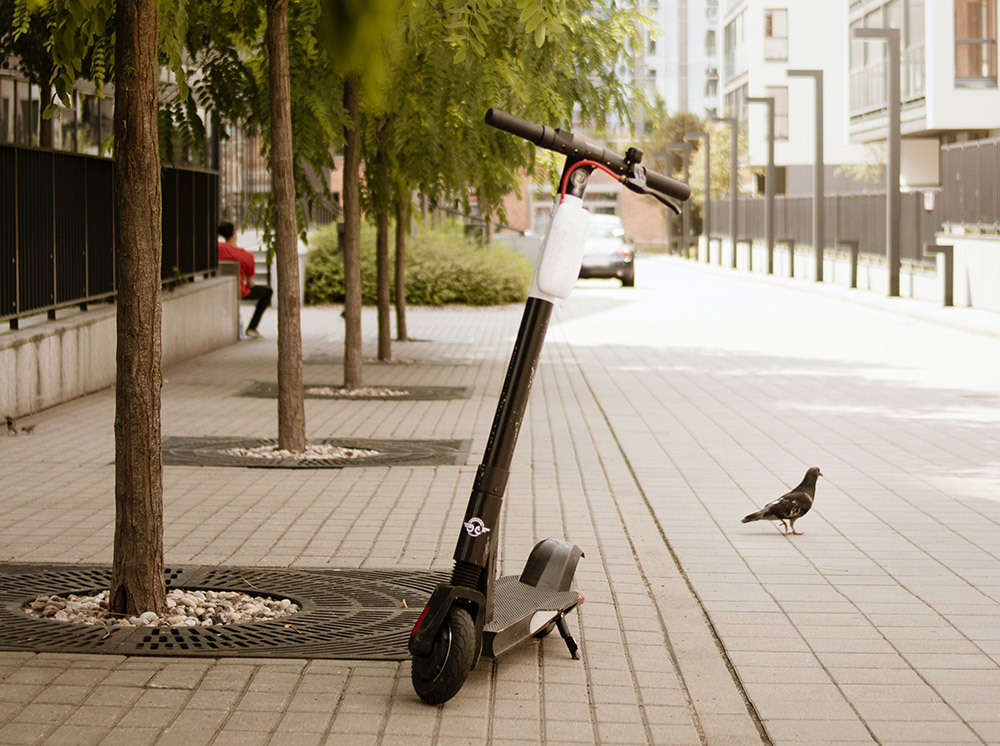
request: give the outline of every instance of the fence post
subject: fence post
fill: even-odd
[[[839,246],[845,246],[849,248],[850,262],[850,287],[857,289],[858,260],[859,248],[859,241],[854,239],[840,239]]]
[[[923,248],[925,256],[929,258],[933,255],[939,254],[944,257],[944,277],[943,306],[950,307],[954,305],[953,301],[954,267],[954,253],[952,245],[940,245],[932,243],[925,243]]]

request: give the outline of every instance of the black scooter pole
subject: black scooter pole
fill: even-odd
[[[473,588],[483,595],[486,603],[485,622],[492,618],[492,588],[497,542],[493,532],[499,524],[499,516],[512,458],[553,308],[552,302],[530,296],[526,303],[517,337],[501,392],[485,452],[475,480],[464,520],[465,529],[459,536],[454,555],[455,564],[451,585]]]
[[[493,616],[493,590],[498,540],[494,533],[497,528],[510,465],[553,307],[550,301],[530,296],[526,303],[517,338],[502,388],[484,456],[478,469],[453,557],[455,561],[450,583],[435,589],[412,633],[408,647],[414,657],[431,655],[434,641],[452,606],[458,602],[469,610],[475,624],[475,648],[472,658],[472,667],[478,661],[482,646],[483,629]]]

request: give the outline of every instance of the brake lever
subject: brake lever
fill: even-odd
[[[657,191],[651,189],[646,186],[644,171],[639,178],[633,177],[622,177],[620,181],[628,189],[638,194],[652,196],[676,214],[681,214],[681,209],[667,198],[666,196]]]
[[[653,197],[674,212],[675,214],[680,215],[682,212],[681,208],[676,205],[665,196],[656,191],[648,190],[645,193]]]

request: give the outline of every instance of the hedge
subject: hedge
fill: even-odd
[[[450,303],[482,306],[503,304],[524,301],[529,289],[532,267],[524,257],[506,248],[480,245],[449,229],[421,229],[410,235],[406,251],[406,302],[413,305],[442,305]],[[331,225],[316,232],[308,239],[311,249],[307,258],[304,303],[312,305],[344,302],[344,274],[342,257],[338,249],[336,225]],[[376,303],[375,229],[366,223],[362,228],[361,247],[362,302],[368,306]],[[390,246],[390,267],[393,261],[394,250]]]

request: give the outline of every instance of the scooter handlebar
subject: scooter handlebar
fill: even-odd
[[[597,161],[617,174],[626,177],[634,176],[630,169],[634,167],[621,156],[614,152],[570,132],[535,124],[500,110],[492,108],[486,112],[485,121],[489,125],[529,141],[537,146],[577,158]],[[647,188],[679,200],[687,200],[691,192],[689,185],[648,169],[644,169]]]

